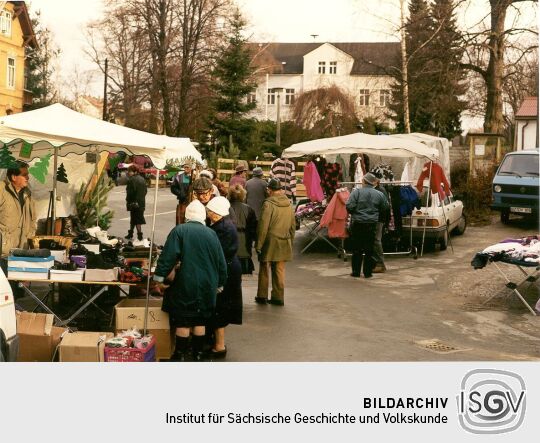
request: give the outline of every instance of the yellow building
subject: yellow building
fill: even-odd
[[[24,1],[0,2],[0,115],[22,112],[24,108],[32,103],[32,94],[25,89],[26,83],[25,55],[27,47],[37,47],[36,39],[26,5]]]

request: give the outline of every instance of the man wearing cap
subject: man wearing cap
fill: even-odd
[[[211,199],[215,198],[214,191],[214,186],[211,180],[205,176],[201,176],[193,181],[193,191],[197,200],[205,206],[208,204]],[[229,210],[229,214],[232,220],[236,219],[235,218],[234,209],[233,211],[232,206]]]
[[[258,221],[260,218],[263,203],[266,198],[267,194],[267,188],[268,184],[263,178],[263,170],[259,167],[255,167],[252,172],[253,177],[246,182],[245,188],[247,192],[246,201],[247,205],[251,207],[254,211]]]
[[[231,179],[229,183],[229,188],[233,187],[237,184],[238,184],[245,188],[246,184],[247,168],[243,165],[238,165],[235,169],[236,173],[235,174]]]
[[[174,178],[171,185],[171,192],[177,197],[178,201],[176,213],[176,224],[181,224],[185,222],[185,215],[186,206],[191,202],[192,168],[190,163],[184,163],[183,167],[183,171],[178,173]]]
[[[203,349],[205,341],[205,327],[215,310],[217,293],[221,291],[227,280],[227,266],[222,248],[216,233],[205,225],[206,211],[203,205],[195,199],[187,206],[185,211],[186,223],[177,226],[171,230],[158,260],[153,279],[159,283],[166,283],[170,284],[165,290],[162,310],[169,313],[171,327],[176,333],[176,348],[171,360],[176,361],[190,360],[188,353],[190,330],[193,334],[191,344],[194,361],[200,361],[204,359]]]
[[[282,189],[281,184],[277,179],[271,179],[268,183],[268,198],[264,201],[258,226],[256,248],[260,261],[257,295],[255,299],[256,303],[263,304],[269,303],[280,306],[284,306],[284,294],[285,262],[292,260],[292,250],[295,231],[295,217],[289,200]],[[271,298],[268,300],[269,268],[271,268],[272,282]]]
[[[363,176],[363,186],[353,190],[346,204],[347,211],[351,214],[352,223],[351,228],[352,260],[351,259],[352,271],[351,276],[356,277],[360,277],[363,262],[363,273],[366,278],[371,278],[375,261],[373,257],[374,253],[374,246],[377,224],[379,220],[379,214],[386,211],[388,207],[388,203],[384,195],[373,187],[377,186],[378,178],[370,172]]]

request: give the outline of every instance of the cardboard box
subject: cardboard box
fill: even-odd
[[[50,280],[57,281],[83,281],[84,274],[86,269],[80,269],[73,271],[62,270],[58,270],[50,269]]]
[[[59,347],[60,362],[104,362],[104,349],[106,340],[113,337],[113,333],[97,332],[74,332],[76,333],[65,334]]]
[[[135,327],[142,331],[144,327],[145,299],[124,299],[115,306],[115,315],[116,319],[115,330],[126,330]],[[153,299],[149,301],[147,329],[152,330],[170,330],[169,315],[161,310],[162,303],[161,299]]]
[[[17,361],[24,362],[31,362],[38,361],[49,362],[53,360],[56,348],[60,342],[62,336],[67,329],[53,326],[54,316],[50,314],[46,314],[26,312],[17,312],[17,333],[19,337],[19,352]]]
[[[94,269],[86,268],[85,277],[85,281],[105,282],[110,281],[117,281],[119,273],[119,268],[107,269]]]

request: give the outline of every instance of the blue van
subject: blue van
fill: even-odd
[[[493,180],[492,192],[493,198],[491,208],[500,211],[501,215],[501,221],[507,224],[511,213],[523,215],[528,215],[538,218],[539,204],[539,150],[523,150],[506,154],[497,171]]]

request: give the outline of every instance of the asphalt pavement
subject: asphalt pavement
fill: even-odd
[[[468,227],[464,235],[451,237],[453,250],[427,252],[416,260],[407,255],[386,258],[388,271],[368,279],[350,277],[350,263],[338,257],[335,251],[323,241],[316,241],[304,254],[299,252],[312,238],[305,229],[296,232],[294,260],[287,264],[285,306],[257,305],[254,301],[257,288],[257,275],[243,277],[244,322],[241,326],[231,325],[226,330],[228,361],[260,361],[271,362],[294,361],[496,361],[520,360],[527,361],[540,359],[540,317],[532,316],[510,289],[505,288],[504,281],[492,264],[481,270],[475,270],[469,265],[475,253],[505,238],[538,234],[537,224],[514,220],[508,225],[504,225],[494,218],[493,225],[482,227]],[[159,189],[155,228],[155,242],[162,245],[175,222],[176,198],[166,189]],[[125,207],[125,187],[119,186],[110,192],[109,205],[116,213],[109,233],[122,236],[127,233],[129,219]],[[151,188],[147,197],[145,236],[151,233],[154,192]],[[533,306],[539,296],[538,282],[531,285],[527,283],[520,288]],[[512,278],[521,279],[517,267],[503,264]],[[498,295],[486,303],[492,294]]]

